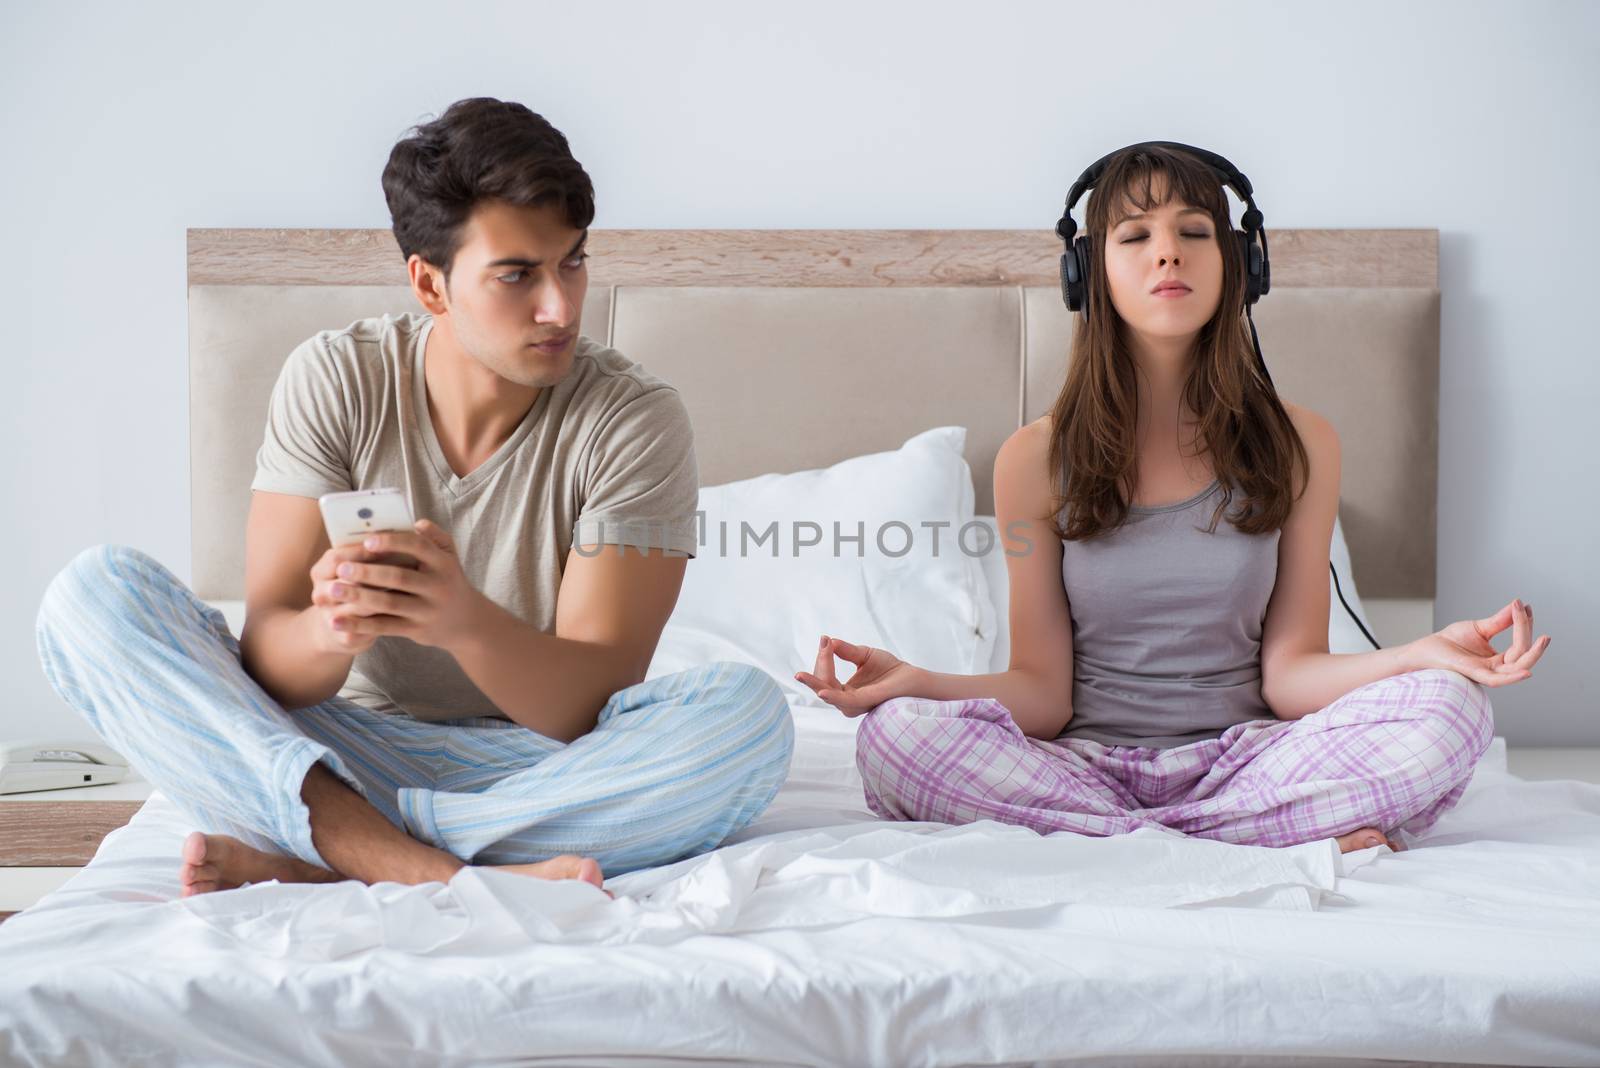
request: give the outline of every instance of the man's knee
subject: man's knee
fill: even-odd
[[[757,737],[770,737],[772,744],[782,749],[785,766],[793,747],[793,723],[787,700],[778,684],[766,672],[747,664],[736,662],[719,662],[709,666],[716,672],[709,698],[728,716],[748,726]]]
[[[39,650],[47,677],[59,691],[63,683],[58,677],[59,661],[71,655],[82,643],[69,640],[65,632],[74,620],[87,611],[94,612],[98,594],[111,581],[115,570],[134,550],[115,545],[98,545],[80,551],[47,585],[37,612],[35,629]]]
[[[710,673],[710,677],[700,676],[698,697],[687,705],[700,717],[710,713],[703,726],[717,737],[720,755],[704,773],[720,787],[704,793],[706,837],[693,851],[708,848],[750,823],[765,810],[787,779],[793,753],[795,730],[788,703],[781,688],[767,673],[744,663],[717,662],[699,669]]]
[[[121,643],[135,636],[155,592],[180,582],[157,561],[136,549],[104,543],[81,551],[50,581],[41,600],[35,623],[36,644],[46,678],[61,697],[88,716],[88,696],[82,684],[90,664],[116,662],[127,655]]]
[[[122,589],[145,580],[153,573],[165,571],[157,561],[140,551],[123,545],[101,544],[85,549],[79,553],[56,575],[47,588],[40,605],[39,618],[41,625],[90,601],[103,599],[105,591]]]
[[[750,665],[737,662],[715,662],[647,681],[626,691],[602,712],[602,721],[615,712],[644,711],[664,729],[685,738],[705,739],[709,735],[719,737],[739,751],[736,760],[751,760],[764,765],[779,755],[785,770],[793,747],[794,723],[783,691],[768,674]]]

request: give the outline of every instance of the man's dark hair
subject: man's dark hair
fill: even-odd
[[[482,97],[456,101],[438,119],[415,126],[393,147],[381,179],[399,249],[407,259],[414,253],[443,270],[447,282],[465,222],[476,204],[489,199],[526,207],[560,204],[571,228],[588,229],[595,211],[591,179],[572,155],[566,138],[542,117],[521,104]]]

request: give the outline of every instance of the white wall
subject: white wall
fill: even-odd
[[[1253,180],[1269,227],[1436,227],[1441,234],[1443,321],[1438,623],[1489,613],[1521,595],[1556,639],[1532,681],[1494,694],[1499,728],[1514,744],[1600,743],[1593,665],[1600,629],[1595,401],[1600,379],[1592,328],[1597,272],[1594,177],[1600,170],[1600,6],[1585,3],[1095,4],[808,3],[783,9],[744,3],[513,3],[191,5],[7,5],[0,17],[0,203],[5,207],[0,296],[8,305],[0,556],[10,570],[0,620],[0,736],[86,729],[42,681],[33,644],[34,611],[47,581],[79,548],[106,540],[140,546],[188,578],[185,227],[387,227],[378,178],[389,147],[404,128],[462,96],[488,94],[522,100],[563,128],[599,187],[599,227],[1051,227],[1069,182],[1093,157],[1132,141],[1161,137],[1207,146],[1232,158]]]

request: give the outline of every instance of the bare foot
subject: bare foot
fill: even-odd
[[[328,882],[340,881],[343,876],[292,857],[273,854],[258,850],[233,837],[221,835],[207,835],[197,831],[190,834],[183,843],[180,876],[183,897],[220,890],[237,888],[243,884],[276,880],[287,883]]]
[[[1386,845],[1393,851],[1401,851],[1404,847],[1396,840],[1390,839],[1375,828],[1367,827],[1337,837],[1341,854],[1378,845]]]
[[[603,879],[601,869],[595,860],[574,855],[561,855],[545,861],[527,864],[496,866],[498,870],[550,880],[576,879],[603,889]]]
[[[239,887],[244,884],[275,880],[285,883],[318,883],[343,881],[344,876],[290,857],[258,850],[233,837],[192,832],[186,839],[182,847],[183,865],[179,871],[183,897]],[[603,889],[601,869],[595,860],[572,855],[563,855],[537,863],[500,866],[501,870],[548,880],[577,879]]]

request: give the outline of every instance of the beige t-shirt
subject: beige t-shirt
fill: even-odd
[[[414,517],[430,519],[452,534],[466,576],[477,589],[520,619],[553,634],[559,585],[572,545],[627,544],[695,555],[698,470],[689,416],[676,390],[614,350],[580,337],[569,376],[542,391],[522,422],[490,458],[462,479],[448,466],[428,413],[423,356],[431,315],[361,319],[344,330],[321,332],[291,352],[273,391],[252,489],[308,497],[338,491],[392,487],[404,490]],[[357,657],[341,695],[370,708],[432,721],[485,715],[506,718],[445,650],[386,635]]]

